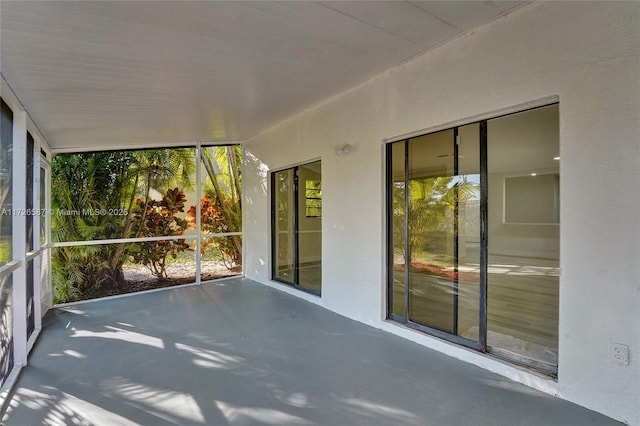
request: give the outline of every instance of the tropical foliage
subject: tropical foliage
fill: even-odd
[[[188,194],[194,194],[196,178],[196,157],[194,148],[178,148],[132,151],[116,151],[59,155],[53,158],[52,173],[52,239],[57,242],[79,242],[110,239],[125,240],[129,238],[183,235],[188,227],[195,228],[194,214],[195,206],[186,207]],[[134,243],[120,241],[114,244],[104,244],[57,247],[53,250],[54,299],[56,303],[96,297],[126,289],[127,283],[124,279],[123,266],[127,263],[146,265],[158,278],[167,278],[167,264],[189,248],[184,239]],[[223,146],[202,148],[201,161],[203,176],[203,198],[208,204],[202,211],[202,232],[241,232],[241,146]],[[237,236],[218,238],[210,242],[230,259],[229,266],[242,263],[241,237]],[[185,210],[192,212],[188,217]]]
[[[201,159],[208,178],[205,187],[204,195],[201,201],[201,229],[203,233],[236,233],[241,232],[242,217],[241,212],[242,185],[240,176],[242,152],[239,145],[234,146],[214,147],[203,150]],[[236,265],[242,264],[242,241],[240,235],[232,235],[228,237],[221,237],[216,244],[222,253]],[[192,211],[191,217],[195,216]],[[205,247],[208,242],[203,243]]]
[[[183,235],[187,227],[187,221],[177,215],[182,211],[183,213],[186,199],[185,194],[177,188],[167,190],[166,194],[161,201],[150,199],[146,203],[140,199],[136,199],[136,206],[131,213],[133,228],[138,230],[136,236],[141,237],[172,236]],[[166,240],[143,242],[129,245],[128,252],[135,263],[139,263],[148,267],[154,275],[160,278],[167,278],[167,261],[169,257],[176,259],[178,254],[189,249],[189,244],[183,239]]]
[[[430,253],[447,252],[447,238],[452,238],[446,233],[453,229],[452,222],[455,208],[469,204],[478,198],[479,189],[477,184],[465,176],[432,177],[431,178],[411,179],[408,183],[408,195],[405,201],[406,191],[404,183],[395,183],[393,192],[394,200],[394,243],[396,247],[396,253],[404,253],[404,235],[405,217],[408,212],[408,224],[409,249],[414,257],[429,248]],[[472,226],[473,217],[468,217],[469,223],[459,225]]]

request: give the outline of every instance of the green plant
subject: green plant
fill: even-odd
[[[216,198],[215,193],[207,193],[200,199],[201,217],[201,231],[207,233],[226,233],[233,232],[227,219],[229,216],[235,220],[240,220],[240,212],[237,203],[233,203],[227,198],[219,202]],[[232,236],[221,236],[212,238],[203,239],[201,243],[201,252],[203,256],[208,249],[213,246],[219,250],[223,255],[222,259],[229,270],[234,265],[240,265],[242,261],[242,252],[237,246]],[[195,228],[196,224],[196,206],[191,206],[187,213],[187,220],[190,228]],[[227,208],[228,216],[224,215],[223,204]]]
[[[456,206],[464,205],[477,198],[479,191],[478,184],[464,177],[445,176],[443,177],[411,179],[408,183],[408,188],[402,183],[396,183],[393,190],[394,204],[393,228],[394,232],[393,237],[395,253],[404,253],[405,248],[404,233],[405,219],[408,226],[409,248],[412,255],[412,260],[428,251],[432,254],[446,252],[447,246],[447,231],[452,228],[452,220]],[[409,210],[405,210],[405,197],[408,197],[406,204]]]
[[[127,214],[135,205],[135,199],[149,200],[153,190],[162,193],[176,185],[190,188],[195,167],[194,148],[179,148],[132,151],[116,151],[58,155],[53,158],[52,171],[52,227],[53,241],[60,242],[126,238],[137,232],[131,217]],[[124,283],[122,267],[129,257],[127,250],[130,244],[121,243],[73,247],[59,247],[52,251],[54,304],[117,293]]]
[[[183,213],[186,199],[185,194],[177,188],[167,190],[162,200],[150,200],[146,202],[140,199],[136,199],[136,205],[131,212],[133,228],[137,230],[135,237],[150,237],[183,235],[188,224],[186,220],[176,215],[182,211]],[[128,250],[134,261],[148,267],[154,275],[160,278],[167,278],[166,266],[169,258],[176,259],[178,254],[189,249],[189,244],[183,239],[165,240],[144,242],[131,245]]]
[[[195,182],[196,161],[200,161],[203,172],[209,176],[203,179],[203,188],[212,203],[216,206],[215,225],[203,228],[204,232],[241,232],[241,169],[242,153],[240,145],[203,147],[200,158],[195,159],[196,148],[182,148],[100,152],[58,155],[53,158],[52,173],[52,230],[53,242],[85,241],[149,236],[184,235],[184,220],[174,214],[175,219],[163,216],[161,203],[150,200],[177,187],[185,191],[192,190]],[[52,252],[53,285],[57,303],[102,296],[117,293],[126,288],[122,265],[132,261],[147,265],[156,276],[166,277],[166,264],[173,258],[179,259],[188,254],[188,245],[181,239],[177,241],[157,241],[138,244],[124,241],[119,243],[55,248]],[[206,247],[213,248],[207,252],[230,260],[237,265],[241,264],[242,242],[240,235],[203,239]],[[173,224],[164,229],[163,221]],[[74,212],[68,215],[62,212]]]
[[[231,233],[240,232],[242,228],[241,200],[242,196],[241,170],[242,154],[241,145],[203,148],[201,156],[202,165],[209,178],[205,183],[205,193],[201,200],[201,231],[205,233]],[[231,235],[203,241],[203,253],[208,246],[215,245],[223,255],[227,267],[242,264],[242,238],[238,235]],[[187,212],[191,227],[195,227],[195,206]],[[233,265],[227,265],[225,259],[230,260]]]

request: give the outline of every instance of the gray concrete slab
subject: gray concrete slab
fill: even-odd
[[[492,425],[618,425],[613,420],[586,409],[539,392],[392,335],[345,318],[307,302],[243,278],[88,303],[51,311],[52,322],[43,332],[17,384],[10,406],[3,419],[3,425],[293,425]]]

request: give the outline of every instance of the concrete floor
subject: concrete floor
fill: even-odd
[[[9,408],[3,419],[3,425],[273,425],[316,424],[336,426],[363,425],[613,425],[619,423],[586,409],[533,390],[405,340],[336,315],[320,307],[241,277],[223,281],[76,305],[48,313],[51,324],[45,328],[19,380]]]

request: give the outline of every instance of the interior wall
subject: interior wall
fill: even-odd
[[[505,179],[512,175],[507,173],[488,173],[488,184],[491,194],[489,198],[488,232],[492,237],[490,249],[490,254],[513,256],[520,256],[547,259],[557,259],[560,254],[559,234],[561,225],[555,224],[530,224],[504,223],[503,209],[505,200],[504,189]]]
[[[636,354],[640,353],[640,289],[638,285],[640,274],[640,191],[636,190],[640,177],[640,65],[640,2],[536,2],[450,43],[402,65],[294,117],[246,141],[244,225],[245,272],[248,277],[310,300],[341,314],[400,335],[463,360],[468,361],[631,424],[640,424],[640,365]],[[433,131],[517,110],[531,101],[559,99],[560,115],[561,185],[559,363],[558,380],[545,379],[471,351],[385,321],[384,141],[419,131]],[[269,170],[319,158],[323,161],[323,204],[322,235],[323,289],[321,298],[303,294],[269,280],[270,250]],[[611,359],[611,342],[629,345],[630,365],[619,365]],[[350,155],[336,155],[336,148],[347,143],[355,147]]]
[[[488,121],[487,129],[488,137],[488,234],[490,239],[489,254],[529,257],[545,259],[558,259],[560,253],[559,236],[559,224],[553,223],[554,209],[554,176],[559,174],[558,165],[559,147],[558,104],[545,107]],[[544,183],[543,188],[536,188],[538,193],[534,203],[527,199],[528,195],[523,192],[507,194],[507,180],[511,179],[525,179],[528,185],[538,182]],[[506,207],[507,203],[511,209],[509,213],[519,212],[525,217],[535,215],[536,210],[549,223],[540,223],[536,221],[518,221],[508,217]]]

